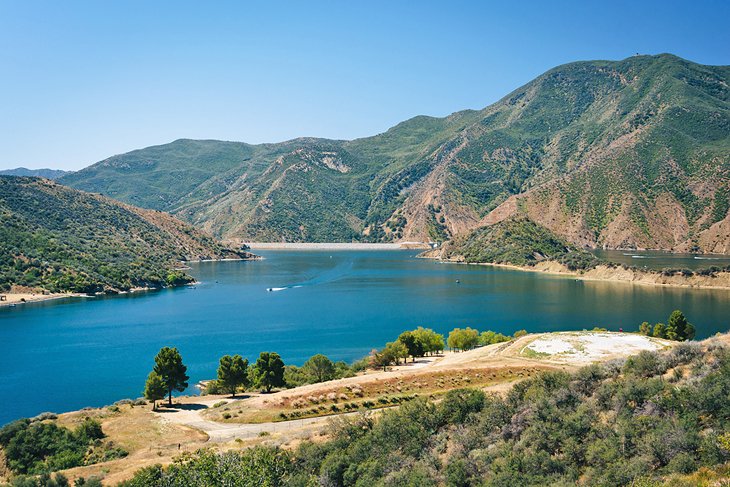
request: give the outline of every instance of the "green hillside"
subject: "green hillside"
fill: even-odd
[[[112,157],[61,179],[63,184],[104,194],[140,206],[168,211],[221,237],[263,241],[341,241],[444,240],[519,212],[573,243],[583,246],[628,247],[730,252],[730,199],[730,66],[702,66],[669,54],[654,56],[636,56],[620,61],[579,62],[556,67],[483,110],[458,112],[444,118],[414,117],[377,136],[350,141],[299,139],[277,144],[249,145],[231,142],[181,140]]]
[[[494,225],[482,227],[467,234],[456,238],[443,247],[441,257],[445,259],[458,259],[470,263],[492,263],[522,266],[533,266],[541,261],[553,261],[562,263],[572,270],[592,268],[601,261],[591,253],[577,248],[543,227],[525,218],[517,218],[505,220]]]
[[[0,176],[0,290],[6,291],[15,286],[55,292],[113,292],[138,287],[156,287],[180,285],[192,280],[188,275],[174,269],[184,260],[206,258],[235,257],[239,254],[224,248],[212,238],[163,213],[130,207],[107,198],[78,191],[43,179],[23,177]]]

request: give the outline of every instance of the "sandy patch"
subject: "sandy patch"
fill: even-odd
[[[0,293],[0,296],[6,297],[0,301],[0,306],[12,306],[32,302],[44,301],[63,298],[84,296],[80,294],[66,293],[45,294],[39,293]]]
[[[587,363],[636,354],[642,351],[656,351],[671,346],[671,342],[641,335],[626,333],[558,333],[539,336],[523,347],[521,355],[535,355],[539,358],[577,363]]]

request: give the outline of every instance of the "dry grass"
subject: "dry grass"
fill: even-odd
[[[364,375],[348,383],[341,383],[334,386],[329,383],[320,384],[319,388],[296,394],[296,390],[252,398],[205,411],[202,415],[213,421],[239,423],[258,423],[324,416],[362,410],[377,409],[394,406],[419,396],[435,397],[453,389],[468,387],[486,388],[503,383],[510,383],[530,376],[539,371],[554,368],[546,365],[524,365],[516,366],[435,370],[431,369],[421,370],[415,369],[413,373],[389,377]]]
[[[59,415],[58,425],[74,428],[88,417],[98,419],[102,424],[102,428],[108,440],[128,451],[129,455],[124,458],[98,464],[71,469],[64,472],[72,482],[78,477],[88,477],[92,476],[103,477],[105,483],[113,484],[130,477],[138,468],[159,463],[165,465],[171,463],[172,459],[182,451],[194,451],[204,446],[208,438],[206,434],[189,427],[161,422],[152,412],[150,406],[141,406],[121,405],[117,413],[106,408],[85,410]]]

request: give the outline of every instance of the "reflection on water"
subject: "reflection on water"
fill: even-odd
[[[300,364],[317,352],[338,360],[354,360],[393,339],[403,330],[421,325],[446,333],[454,327],[470,326],[509,334],[522,328],[532,331],[587,329],[596,326],[633,331],[643,321],[665,321],[673,309],[682,309],[697,327],[700,338],[729,328],[730,291],[700,290],[577,280],[567,277],[489,267],[446,264],[415,258],[416,251],[263,251],[264,260],[247,262],[212,262],[193,264],[191,271],[201,283],[193,287],[105,298],[65,300],[0,309],[0,396],[13,398],[0,409],[0,424],[17,417],[33,415],[46,410],[61,411],[111,403],[123,397],[139,397],[156,352],[163,346],[178,346],[189,368],[190,384],[214,376],[220,355],[237,353],[254,360],[260,351],[278,351],[287,363]],[[281,292],[267,292],[268,288],[287,288]]]
[[[715,266],[722,267],[730,265],[730,256],[719,254],[681,254],[659,251],[602,250],[594,250],[593,253],[600,258],[609,261],[636,267],[657,270],[661,270],[667,268],[696,270]]]

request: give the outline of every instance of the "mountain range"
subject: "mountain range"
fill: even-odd
[[[0,170],[0,175],[20,176],[35,177],[40,177],[52,180],[60,178],[60,177],[71,173],[71,171],[44,168],[42,169],[29,169],[22,167],[12,169]]]
[[[654,56],[634,56],[621,61],[576,62],[554,68],[482,110],[464,110],[442,118],[419,116],[401,123],[379,135],[350,141],[304,138],[273,144],[251,144],[209,140],[180,140],[115,156],[59,179],[60,183],[146,208],[165,211],[221,238],[245,241],[442,241],[509,218],[526,218],[575,245],[585,247],[662,249],[730,253],[730,66],[703,66],[666,53]]]

